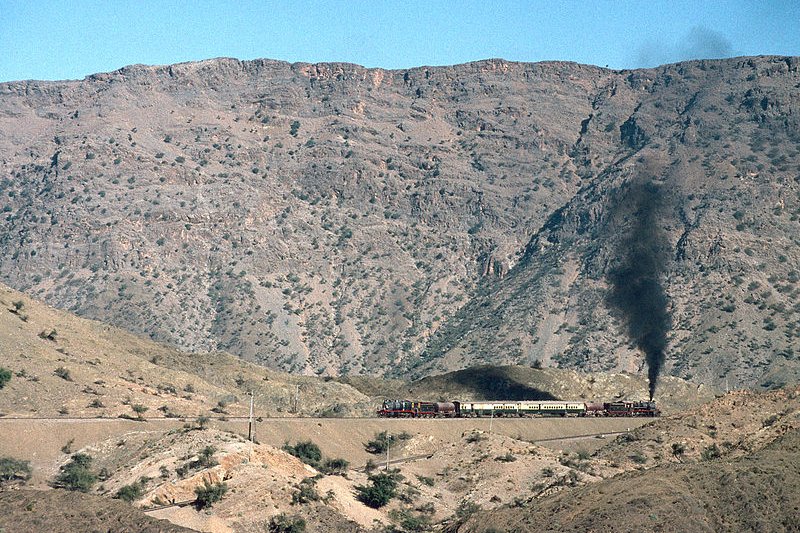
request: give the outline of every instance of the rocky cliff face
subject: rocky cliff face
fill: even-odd
[[[15,82],[0,84],[0,177],[2,220],[0,274],[6,282],[46,301],[192,350],[225,349],[270,366],[302,373],[418,372],[458,368],[479,361],[556,364],[571,367],[639,370],[641,358],[608,306],[606,275],[619,262],[619,246],[637,210],[626,201],[626,184],[634,180],[657,182],[669,197],[659,223],[669,239],[670,255],[664,270],[672,320],[666,371],[720,384],[775,383],[798,367],[792,345],[800,332],[797,295],[800,80],[797,59],[768,57],[682,63],[649,70],[619,72],[567,63],[524,64],[493,60],[457,66],[388,71],[345,64],[316,65],[222,59],[163,67],[135,66],[70,82]]]

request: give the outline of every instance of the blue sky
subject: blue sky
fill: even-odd
[[[266,58],[307,62],[346,61],[371,67],[402,68],[425,65],[444,65],[497,57],[520,61],[566,60],[620,68],[649,66],[693,58],[767,54],[800,55],[800,0],[764,1],[629,1],[623,0],[591,1],[414,0],[396,1],[256,1],[0,0],[0,81],[27,79],[74,79],[136,63],[165,64],[224,56],[242,59]]]

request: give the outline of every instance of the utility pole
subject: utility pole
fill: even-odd
[[[388,473],[389,467],[389,456],[390,444],[391,440],[387,438],[386,451],[386,462],[385,469]]]
[[[248,428],[248,440],[254,443],[255,437],[255,432],[254,409],[254,395],[253,391],[249,391],[250,399],[249,421]]]
[[[494,408],[494,407],[493,405],[490,412],[490,419],[489,432],[491,435],[492,429]]]
[[[294,413],[296,414],[298,413],[299,405],[299,384],[300,383],[296,384],[296,388],[294,402]]]

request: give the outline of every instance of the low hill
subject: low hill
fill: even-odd
[[[369,398],[347,385],[312,377],[292,376],[269,370],[226,353],[188,354],[100,323],[78,317],[42,304],[4,286],[0,286],[0,351],[3,355],[1,366],[12,371],[12,378],[0,392],[0,413],[9,416],[36,417],[64,416],[93,417],[137,416],[132,407],[139,405],[145,407],[144,417],[160,417],[246,415],[249,408],[248,392],[254,391],[259,405],[259,415],[278,416],[293,414],[342,414],[367,412],[371,410]]]
[[[729,532],[752,531],[787,532],[796,531],[800,496],[800,431],[794,430],[752,455],[732,460],[723,459],[688,465],[666,465],[642,472],[631,472],[581,488],[563,492],[549,499],[537,501],[535,505],[477,514],[458,531],[466,532],[506,531],[511,532],[555,531],[562,532],[621,532],[638,531]]]
[[[621,436],[588,458],[587,466],[608,465],[620,469],[621,474],[582,488],[561,488],[555,496],[549,490],[522,498],[515,507],[474,515],[461,531],[772,531],[795,531],[800,495],[797,490],[800,482],[800,389],[795,387],[763,393],[735,391],[700,406],[653,421]]]

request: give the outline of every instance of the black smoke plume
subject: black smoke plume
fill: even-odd
[[[657,382],[665,357],[668,333],[671,327],[671,319],[667,307],[668,301],[661,279],[668,261],[668,242],[666,234],[659,224],[664,206],[664,196],[660,187],[653,182],[633,182],[621,199],[623,209],[632,209],[634,219],[629,231],[618,246],[617,255],[619,264],[607,274],[612,287],[608,300],[625,322],[629,336],[644,353],[648,367],[649,395],[653,399]]]

